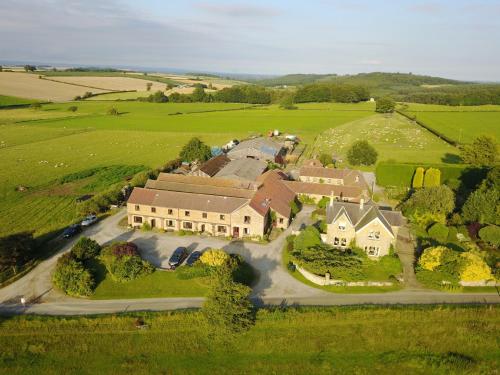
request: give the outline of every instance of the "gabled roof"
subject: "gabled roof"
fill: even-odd
[[[391,211],[390,209],[379,207],[375,204],[371,202],[364,204],[362,209],[360,204],[344,202],[334,202],[333,204],[327,206],[327,216],[326,220],[329,224],[335,221],[340,217],[342,213],[345,213],[357,231],[373,221],[378,219],[391,234],[393,234],[392,227],[395,226],[401,226],[404,222],[404,218],[400,211]]]
[[[334,196],[339,197],[343,197],[356,199],[360,199],[363,195],[363,190],[361,187],[353,186],[337,185],[327,184],[311,183],[295,181],[285,181],[284,183],[292,190],[297,194],[311,194],[316,195],[329,196],[333,193]]]
[[[209,176],[212,177],[215,175],[222,169],[231,161],[225,154],[222,154],[210,159],[203,164],[200,168],[200,170]]]
[[[358,186],[362,187],[366,186],[366,183],[361,172],[356,170],[346,169],[326,168],[322,167],[310,166],[302,166],[299,173],[301,177],[309,177],[326,178],[339,179],[343,180],[343,184],[347,186]]]
[[[236,152],[241,151],[247,149],[252,149],[257,150],[265,154],[275,157],[283,147],[281,145],[267,138],[259,137],[260,138],[255,138],[247,140],[241,142],[231,150],[228,154],[230,155]]]
[[[270,208],[285,217],[290,217],[291,213],[291,203],[295,200],[296,194],[284,184],[286,176],[282,171],[270,170],[261,176],[262,185],[259,189],[250,203],[250,206],[259,212],[263,214]]]
[[[233,160],[226,164],[214,177],[226,178],[239,179],[245,180],[254,181],[265,171],[267,167],[267,163],[263,161],[255,159],[247,158]]]

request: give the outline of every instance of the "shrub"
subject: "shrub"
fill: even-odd
[[[220,249],[210,249],[206,251],[201,255],[200,260],[202,263],[212,267],[217,267],[222,266],[228,263],[229,257],[229,256],[224,250]]]
[[[332,164],[333,164],[333,159],[331,155],[330,154],[322,153],[319,157],[319,161],[325,166]]]
[[[347,156],[348,160],[351,165],[365,165],[367,166],[375,164],[377,160],[378,154],[374,147],[369,144],[366,140],[361,140],[353,143],[350,147],[347,152]]]
[[[68,106],[68,111],[72,112],[76,112],[78,108],[77,106],[70,106],[69,108]]]
[[[213,268],[201,262],[197,261],[196,263],[191,266],[184,266],[177,268],[176,272],[177,274],[177,278],[183,280],[198,278],[210,276],[212,272]]]
[[[137,278],[145,274],[153,273],[155,267],[150,263],[140,257],[136,245],[129,242],[122,242],[113,244],[103,249],[100,258],[104,264],[114,280],[121,282],[129,281]]]
[[[146,221],[141,225],[141,230],[144,231],[151,231],[152,229],[152,227],[150,223]]]
[[[205,144],[198,138],[194,137],[187,144],[183,146],[182,150],[180,152],[179,156],[183,161],[190,162],[196,161],[203,162],[211,158],[211,148]]]
[[[82,263],[76,260],[71,253],[66,253],[59,258],[53,276],[53,283],[66,294],[74,296],[87,296],[92,295],[95,284],[92,274],[84,267]]]
[[[110,107],[107,111],[107,113],[108,115],[117,116],[119,115],[119,111],[114,107]]]
[[[452,190],[447,185],[443,185],[436,187],[426,187],[416,190],[411,196],[403,205],[403,210],[408,217],[415,212],[425,213],[426,212],[433,214],[447,215],[452,212],[455,206],[455,196]]]
[[[417,167],[414,174],[412,182],[412,187],[415,188],[422,188],[423,186],[424,172],[424,168],[420,167]]]
[[[440,185],[441,175],[441,173],[439,169],[435,168],[429,168],[425,173],[425,175],[423,185],[425,187],[435,187]]]
[[[324,197],[318,202],[317,206],[320,208],[324,208],[323,209],[327,207],[329,203],[330,199],[329,197]]]
[[[488,280],[492,278],[491,269],[481,257],[475,253],[471,252],[466,252],[461,254],[462,262],[460,273],[460,279],[464,281],[475,281]]]
[[[484,241],[488,243],[493,246],[498,247],[500,246],[500,226],[490,225],[488,226],[483,228],[479,230],[479,237]]]
[[[71,250],[71,252],[76,259],[81,261],[82,260],[86,260],[94,258],[99,255],[101,248],[99,244],[95,241],[87,237],[81,237],[73,247]]]
[[[447,226],[443,224],[439,223],[435,223],[429,228],[428,233],[431,237],[442,243],[446,242],[448,238],[449,230]]]
[[[418,262],[419,266],[426,270],[432,271],[443,264],[443,262],[446,256],[453,252],[452,250],[444,246],[439,246],[435,247],[432,247],[425,249],[420,258]]]
[[[293,242],[294,246],[294,251],[301,251],[311,247],[313,247],[321,244],[321,238],[320,233],[316,227],[312,226],[308,226],[295,237]]]
[[[389,97],[382,97],[376,101],[376,112],[381,113],[393,113],[395,108],[395,103],[393,99]]]

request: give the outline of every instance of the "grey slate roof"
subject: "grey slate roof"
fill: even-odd
[[[263,161],[249,158],[242,158],[233,160],[224,166],[219,172],[215,174],[215,177],[247,180],[254,181],[265,171],[267,167],[267,163]]]
[[[363,209],[361,209],[360,204],[343,202],[334,202],[332,206],[328,205],[327,208],[327,223],[331,223],[344,212],[354,227],[356,231],[360,229],[372,221],[378,218],[391,234],[393,232],[391,226],[400,226],[404,223],[404,219],[400,211],[391,211],[390,209],[379,207],[375,204],[371,202],[364,204]]]
[[[247,140],[241,142],[230,151],[229,151],[228,155],[234,154],[243,151],[247,149],[253,149],[258,151],[264,154],[274,157],[279,153],[283,146],[271,140],[263,137],[258,137],[260,138],[255,138]]]

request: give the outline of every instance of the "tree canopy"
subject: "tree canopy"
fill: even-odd
[[[472,144],[464,145],[461,151],[461,157],[465,163],[468,163],[477,166],[481,167],[486,166],[494,166],[496,163],[498,151],[498,146],[495,139],[492,137],[484,135],[481,135],[474,140]]]
[[[395,108],[395,102],[392,98],[388,97],[382,97],[376,101],[376,112],[381,113],[393,113]]]
[[[367,140],[361,140],[353,143],[348,150],[347,155],[348,160],[351,165],[365,165],[367,166],[375,164],[377,160],[378,154],[374,147],[369,144]]]
[[[179,156],[183,161],[190,162],[196,161],[203,162],[211,158],[211,148],[207,145],[202,142],[198,137],[194,137],[185,145],[180,152]]]

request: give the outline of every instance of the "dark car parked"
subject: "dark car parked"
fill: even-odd
[[[199,259],[202,253],[199,251],[193,251],[189,256],[187,260],[186,261],[186,265],[191,266]]]
[[[173,253],[169,260],[169,266],[173,269],[181,265],[183,261],[187,258],[188,254],[187,249],[184,247],[178,247]]]
[[[63,237],[65,238],[69,238],[75,235],[81,231],[81,229],[80,225],[76,224],[74,224],[65,229],[63,233]]]

